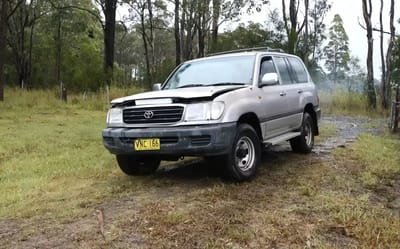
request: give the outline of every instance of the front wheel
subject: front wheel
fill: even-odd
[[[239,182],[251,179],[255,175],[257,168],[260,163],[261,159],[261,144],[258,136],[253,127],[247,124],[240,124],[238,127],[234,142],[230,152],[226,157],[226,169],[228,177],[233,180]]]
[[[301,132],[300,136],[294,138],[290,140],[290,144],[292,149],[294,152],[303,153],[307,153],[311,152],[314,144],[314,137],[315,133],[314,124],[312,117],[308,113],[304,113],[303,118],[302,127],[300,128],[300,132]]]
[[[135,156],[129,155],[116,155],[117,161],[121,170],[126,174],[129,175],[146,175],[154,173],[156,171],[160,164],[160,160],[155,158],[140,158]]]

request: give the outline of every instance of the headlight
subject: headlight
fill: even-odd
[[[123,122],[123,120],[122,109],[118,108],[111,108],[108,113],[107,116],[107,124],[110,125],[122,124]]]
[[[222,115],[224,110],[224,103],[222,102],[205,102],[207,103],[203,103],[191,104],[187,105],[186,110],[185,121],[198,121],[211,120],[215,120],[219,119]]]

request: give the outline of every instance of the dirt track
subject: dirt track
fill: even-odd
[[[297,181],[297,179],[306,176],[298,173],[301,169],[286,167],[274,168],[270,174],[268,166],[271,160],[276,161],[288,162],[295,157],[287,144],[268,149],[264,154],[262,173],[251,183],[247,183],[242,186],[221,182],[218,172],[209,171],[203,160],[195,160],[183,163],[177,163],[167,169],[161,169],[154,177],[150,177],[146,191],[130,191],[123,197],[113,200],[109,200],[94,207],[88,207],[92,214],[65,223],[53,220],[46,220],[37,217],[26,220],[0,220],[0,248],[155,248],[166,247],[188,248],[205,247],[207,235],[203,238],[199,233],[207,233],[207,229],[196,228],[196,225],[201,224],[203,217],[195,219],[189,218],[183,221],[182,227],[175,224],[173,218],[167,226],[166,232],[157,232],[157,222],[152,216],[168,214],[172,210],[177,210],[194,205],[201,200],[196,199],[196,195],[213,195],[213,188],[218,188],[225,184],[222,188],[239,189],[245,194],[234,197],[243,200],[254,196],[259,197],[257,193],[251,193],[253,183],[259,181],[264,175],[274,179],[276,175],[280,180],[261,183],[270,190],[272,198],[276,198],[273,193],[274,189],[285,188],[290,189],[290,185],[282,183],[282,179]],[[322,124],[332,124],[337,130],[335,135],[318,142],[311,156],[305,160],[311,164],[317,163],[321,160],[332,160],[331,151],[338,147],[345,147],[355,141],[360,131],[378,134],[382,131],[376,127],[381,127],[385,121],[362,118],[337,117],[323,117]],[[269,242],[263,241],[248,243],[246,247],[258,248],[260,245],[272,248],[286,248],[291,246],[283,240],[276,239]],[[336,235],[331,241],[340,240],[344,247],[358,244],[350,237],[342,237]],[[208,219],[210,229],[218,229],[217,225],[223,226],[210,211]],[[240,244],[223,241],[218,242],[222,247],[241,248]],[[209,208],[216,209],[221,205],[218,198],[210,198]],[[283,200],[272,199],[271,203],[277,203],[282,207],[289,204]],[[104,213],[104,225],[99,221],[95,211]],[[105,240],[100,233],[100,227],[104,227]],[[189,229],[193,229],[193,234],[183,233]],[[234,199],[225,200],[224,204],[236,201]],[[307,234],[307,227],[299,228],[295,231],[305,229],[304,233]],[[382,189],[383,194],[393,190]],[[157,237],[161,241],[150,241]],[[230,192],[221,195],[234,195]],[[248,198],[246,193],[243,189],[248,189]],[[238,226],[246,225],[239,222]],[[253,209],[252,213],[260,211]],[[180,222],[180,217],[175,217]],[[185,223],[190,228],[184,227]]]

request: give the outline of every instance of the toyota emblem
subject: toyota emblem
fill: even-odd
[[[153,118],[154,114],[152,111],[145,111],[144,113],[144,117],[145,119],[149,119]]]

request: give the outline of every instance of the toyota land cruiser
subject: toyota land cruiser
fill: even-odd
[[[102,133],[104,146],[115,155],[121,170],[128,175],[153,173],[158,167],[161,160],[176,160],[184,156],[199,156],[222,159],[228,176],[236,182],[251,179],[255,174],[260,161],[263,147],[289,141],[293,152],[308,153],[313,149],[314,136],[318,135],[318,121],[321,113],[316,89],[304,64],[299,57],[275,50],[264,48],[258,48],[226,52],[185,62],[176,68],[163,84],[155,84],[152,91],[116,99],[112,101],[107,117],[107,126]]]

